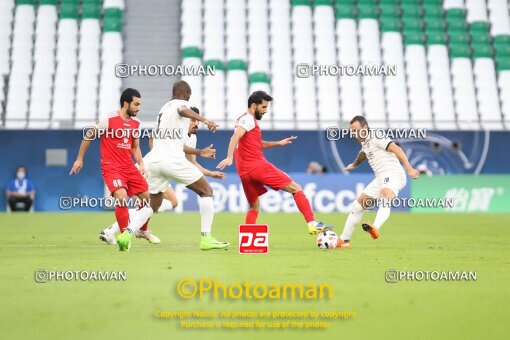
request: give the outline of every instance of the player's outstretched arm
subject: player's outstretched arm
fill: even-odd
[[[273,141],[267,142],[269,141],[262,141],[262,147],[263,149],[267,149],[279,146],[284,146],[292,143],[293,140],[297,139],[297,136],[293,136],[286,138],[279,141]]]
[[[387,151],[394,153],[399,160],[404,166],[408,174],[411,178],[415,179],[419,178],[419,171],[413,168],[409,162],[407,158],[407,157],[403,151],[399,146],[392,142],[387,146]]]
[[[83,160],[86,153],[90,145],[91,141],[97,138],[98,131],[96,127],[93,127],[87,131],[85,135],[87,138],[82,140],[79,150],[77,158],[73,165],[73,166],[69,174],[70,175],[79,173],[83,166]]]
[[[234,152],[241,137],[242,138],[246,132],[245,128],[240,127],[236,127],[233,135],[230,140],[227,155],[227,157],[218,164],[217,169],[222,170],[226,167],[232,165],[233,162]]]
[[[192,163],[206,176],[223,180],[226,176],[225,173],[218,171],[211,171],[205,168],[198,163],[196,159],[196,155],[190,154],[186,154],[186,158]]]
[[[208,120],[203,117],[203,116],[199,115],[190,109],[185,106],[180,106],[177,110],[178,114],[182,117],[193,119],[197,120],[207,125],[209,130],[213,132],[215,132],[217,127],[220,127],[213,121]]]
[[[184,149],[185,154],[194,155],[198,155],[202,157],[207,158],[215,159],[216,155],[216,150],[212,148],[214,144],[212,144],[207,147],[203,149],[197,149],[184,145],[183,151]]]
[[[354,169],[360,164],[364,161],[366,160],[366,154],[362,151],[361,150],[358,154],[358,155],[354,162],[345,167],[344,170],[346,172]]]

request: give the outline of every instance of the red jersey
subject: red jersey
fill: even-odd
[[[250,113],[245,113],[237,119],[235,127],[241,127],[247,131],[239,141],[235,153],[235,162],[237,169],[238,175],[241,176],[250,172],[254,169],[258,167],[269,163],[264,156],[262,149],[262,136],[260,128],[255,118]]]
[[[139,133],[140,121],[136,118],[132,117],[127,121],[121,118],[118,111],[102,115],[95,125],[99,129],[100,137],[101,167],[120,169],[133,167],[134,163],[132,159],[132,146],[134,139],[139,137]]]

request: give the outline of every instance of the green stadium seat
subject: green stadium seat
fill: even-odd
[[[451,58],[470,58],[470,54],[471,54],[469,46],[465,44],[450,44],[449,46],[450,50]]]
[[[297,6],[301,5],[310,6],[311,4],[311,0],[292,0],[291,3],[292,6]]]
[[[34,0],[16,0],[16,5],[30,5],[35,6],[35,2],[37,1]]]
[[[425,25],[426,29],[431,30],[439,30],[443,31],[444,29],[444,20],[443,22],[442,18],[438,19],[430,19],[429,17],[429,20],[425,20]]]
[[[497,57],[505,57],[510,58],[510,45],[506,44],[496,44],[495,46],[494,44],[495,53]]]
[[[270,83],[270,79],[268,74],[263,72],[254,72],[256,73],[252,73],[249,78],[249,82],[250,84],[255,83]]]
[[[358,15],[359,19],[364,19],[371,18],[376,19],[378,16],[378,7],[371,4],[358,4]]]
[[[496,68],[498,72],[501,71],[506,70],[510,70],[510,58],[496,58],[496,62],[497,66]]]
[[[398,18],[400,15],[400,11],[399,7],[392,4],[381,4],[380,7],[380,17],[383,18]]]
[[[402,16],[405,17],[416,17],[420,18],[421,16],[421,7],[417,5],[401,4],[402,12]]]
[[[333,6],[334,0],[315,0],[314,2],[314,6],[325,6],[323,5],[329,6]]]
[[[230,60],[227,65],[227,69],[228,71],[237,70],[242,70],[246,71],[247,69],[247,65],[245,61],[238,59],[234,59],[236,60]]]
[[[87,18],[100,19],[101,7],[102,6],[98,3],[94,2],[87,2],[89,3],[84,2],[82,5],[82,18],[86,19]]]
[[[469,43],[469,36],[464,32],[450,32],[449,30],[448,35],[449,42],[455,44],[460,43],[465,44]]]
[[[471,39],[473,43],[490,43],[491,39],[489,34],[485,32],[473,32],[472,30],[471,35]]]
[[[460,30],[467,31],[466,23],[465,20],[461,20],[455,19],[456,20],[447,21],[447,25],[449,31],[451,29],[454,30]]]
[[[383,5],[391,5],[398,6],[399,0],[380,0],[380,4]]]
[[[481,58],[483,57],[488,58],[492,58],[492,50],[489,44],[472,44],[473,54],[473,58]]]
[[[57,0],[39,0],[39,4],[40,6],[43,5],[55,5],[56,7],[57,3]]]
[[[122,30],[122,12],[120,9],[116,8],[108,8],[104,10],[103,27],[103,31],[106,32],[121,32]]]
[[[478,33],[483,34],[481,33],[489,34],[489,25],[487,22],[483,22],[482,21],[478,22],[472,22],[470,25],[470,30],[471,34]]]
[[[405,45],[418,44],[423,45],[424,43],[424,39],[423,35],[421,31],[413,30],[404,30],[404,43]]]
[[[445,45],[446,39],[445,35],[443,32],[435,31],[429,31],[427,32],[426,33],[427,41],[427,45],[431,45],[438,44]]]
[[[386,32],[391,32],[389,31],[396,32],[400,32],[400,23],[398,19],[394,18],[383,18],[380,20],[381,26],[381,31]]]
[[[408,20],[402,20],[403,26],[405,30],[421,30],[423,26],[422,27],[422,23],[420,19],[415,19],[413,18],[412,20],[406,19]]]
[[[78,3],[75,1],[63,1],[60,6],[61,11],[60,12],[60,19],[77,19],[78,17]]]
[[[355,17],[355,15],[354,6],[346,5],[340,5],[339,7],[338,3],[335,8],[336,15],[336,19],[349,18],[354,19]]]
[[[346,6],[344,5],[354,6],[356,2],[355,0],[337,0],[336,2],[336,6]]]
[[[202,58],[202,53],[199,47],[187,47],[182,50],[182,58]]]
[[[432,3],[430,3],[426,1],[423,5],[424,12],[424,16],[427,17],[442,18],[443,14],[442,6]]]
[[[450,9],[446,11],[446,13],[445,17],[447,21],[458,20],[464,20],[465,22],[466,17],[464,9]]]
[[[204,61],[204,65],[203,66],[207,68],[208,67],[212,67],[217,71],[222,71],[224,70],[224,66],[222,61],[218,59],[209,59],[211,60]]]
[[[495,36],[494,37],[494,44],[510,44],[510,35],[497,35]]]

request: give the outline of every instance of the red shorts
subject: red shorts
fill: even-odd
[[[247,200],[250,205],[254,204],[258,198],[260,196],[267,192],[265,185],[276,191],[280,190],[292,182],[292,179],[284,172],[276,167],[271,163],[267,163],[254,169],[250,172],[241,176],[240,177]]]
[[[132,167],[125,169],[118,169],[102,168],[102,175],[105,183],[109,190],[111,194],[117,190],[121,188],[125,188],[129,197],[142,192],[148,191],[148,185],[144,178],[138,169],[133,165]]]

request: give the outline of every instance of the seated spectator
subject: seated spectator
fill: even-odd
[[[19,166],[16,171],[16,178],[12,179],[7,185],[6,194],[7,200],[10,207],[11,211],[29,211],[33,203],[34,198],[36,193],[34,185],[32,181],[26,177],[26,168],[23,166]]]

